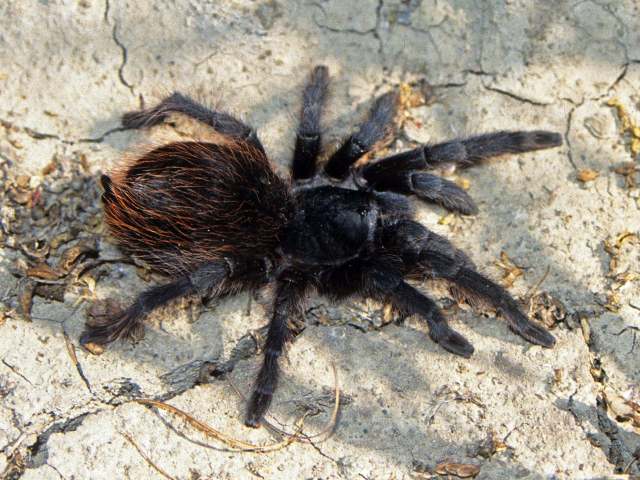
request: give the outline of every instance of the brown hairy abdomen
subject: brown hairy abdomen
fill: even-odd
[[[185,273],[206,262],[223,257],[272,257],[279,242],[279,235],[288,215],[290,201],[288,185],[273,171],[264,153],[243,142],[220,144],[186,141],[171,143],[154,149],[126,165],[113,175],[111,187],[103,195],[105,218],[111,232],[124,250],[149,264],[152,268],[168,274]]]

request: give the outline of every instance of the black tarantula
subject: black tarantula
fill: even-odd
[[[472,166],[490,157],[561,146],[561,135],[546,131],[502,131],[420,147],[359,166],[355,163],[391,132],[398,96],[392,92],[377,98],[366,120],[329,158],[321,172],[316,171],[321,146],[320,117],[328,86],[328,69],[317,65],[305,87],[290,179],[283,179],[274,172],[255,130],[228,114],[206,108],[186,96],[176,92],[152,108],[124,114],[122,127],[136,129],[160,124],[171,114],[182,114],[210,127],[212,137],[206,141],[177,141],[153,148],[102,179],[105,221],[123,249],[171,278],[171,282],[145,290],[125,312],[105,321],[88,322],[80,343],[104,345],[122,337],[138,338],[145,315],[170,301],[188,295],[221,296],[274,284],[273,311],[264,348],[264,358],[249,402],[245,424],[257,428],[269,406],[278,381],[278,361],[290,336],[289,319],[302,317],[304,300],[312,290],[336,300],[356,294],[388,302],[402,315],[417,315],[427,323],[431,339],[450,352],[467,358],[475,351],[462,335],[451,329],[435,302],[404,279],[444,279],[469,298],[487,303],[504,316],[512,330],[531,343],[551,348],[555,337],[529,320],[506,290],[479,273],[471,260],[444,238],[414,221],[406,195],[411,195],[466,215],[478,211],[472,199],[454,183],[424,171],[445,165]]]

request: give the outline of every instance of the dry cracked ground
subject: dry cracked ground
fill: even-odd
[[[640,8],[635,0],[567,1],[481,0],[239,1],[5,0],[0,6],[0,161],[2,180],[0,255],[0,473],[11,479],[216,478],[455,478],[442,464],[461,463],[479,479],[632,478],[640,474],[640,213],[639,209],[640,91]],[[415,202],[420,220],[450,238],[492,277],[505,283],[533,317],[551,327],[559,342],[551,351],[528,345],[509,331],[503,320],[452,301],[446,288],[433,290],[454,324],[477,348],[471,360],[458,359],[433,345],[423,324],[412,317],[401,323],[385,314],[384,305],[354,301],[337,306],[312,298],[304,327],[289,350],[285,378],[272,413],[291,432],[300,413],[308,411],[304,432],[317,433],[329,419],[333,400],[332,363],[337,367],[343,399],[333,435],[323,442],[295,443],[273,453],[232,453],[176,416],[132,402],[137,398],[162,399],[235,438],[257,443],[278,442],[281,438],[265,429],[249,430],[242,425],[243,393],[247,391],[259,357],[260,330],[268,316],[268,294],[243,295],[206,306],[186,301],[152,314],[142,342],[115,344],[100,356],[78,348],[79,333],[100,299],[125,302],[160,279],[124,258],[102,229],[97,177],[115,165],[124,150],[141,139],[136,133],[117,130],[120,113],[154,102],[176,88],[238,113],[254,125],[282,173],[291,156],[301,85],[313,64],[328,64],[333,75],[331,104],[325,119],[329,149],[360,119],[375,94],[402,87],[407,100],[395,150],[466,134],[503,129],[548,129],[563,133],[562,148],[501,159],[453,176],[479,202],[480,215],[462,218]]]

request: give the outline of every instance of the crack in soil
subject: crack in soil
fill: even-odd
[[[114,22],[112,33],[112,38],[116,44],[121,50],[122,57],[122,61],[118,69],[118,77],[121,83],[128,88],[133,95],[135,95],[134,86],[127,81],[124,75],[124,69],[127,64],[128,60],[128,52],[126,46],[118,39],[117,33],[118,23]]]

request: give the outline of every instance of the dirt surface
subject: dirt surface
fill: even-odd
[[[5,478],[52,479],[174,478],[179,479],[302,478],[389,479],[448,478],[442,463],[474,464],[478,479],[625,478],[640,472],[640,399],[640,163],[640,8],[635,0],[557,2],[404,0],[352,1],[172,1],[142,2],[78,0],[7,1],[0,3],[0,171],[3,193],[0,220],[0,471]],[[446,289],[433,290],[455,327],[476,346],[470,361],[455,357],[430,342],[425,326],[414,317],[401,324],[384,316],[383,305],[354,301],[336,306],[312,297],[306,326],[289,350],[284,382],[271,413],[292,432],[301,413],[308,410],[305,433],[319,432],[331,415],[335,362],[343,399],[334,435],[322,443],[295,443],[272,453],[231,453],[175,416],[131,402],[138,397],[162,399],[235,438],[258,443],[281,441],[266,429],[249,430],[242,423],[244,402],[234,389],[247,393],[259,356],[255,345],[268,314],[268,291],[257,298],[242,295],[204,307],[195,302],[181,302],[151,315],[144,339],[135,345],[121,341],[98,357],[78,348],[78,338],[95,301],[110,298],[125,304],[150,285],[163,280],[126,260],[103,231],[97,182],[141,136],[117,130],[122,112],[154,103],[173,90],[181,90],[236,113],[256,127],[272,159],[284,174],[291,156],[301,87],[312,65],[328,64],[332,75],[332,95],[325,121],[329,150],[357,123],[375,95],[401,86],[415,95],[392,150],[497,129],[547,129],[563,133],[562,148],[505,158],[456,174],[482,210],[474,217],[449,216],[444,210],[415,203],[420,220],[464,249],[487,274],[504,282],[533,317],[549,325],[559,342],[551,351],[532,346],[510,332],[503,320],[452,302]]]

